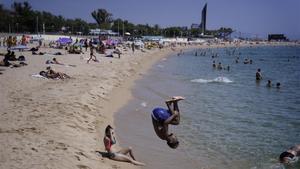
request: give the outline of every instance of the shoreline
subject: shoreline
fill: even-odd
[[[134,66],[135,73],[131,76],[125,79],[119,87],[113,89],[109,95],[109,98],[114,101],[113,102],[109,101],[104,104],[104,112],[107,112],[112,115],[112,119],[111,120],[113,124],[116,128],[116,136],[118,141],[121,134],[118,134],[118,124],[116,124],[116,116],[119,111],[125,106],[126,106],[133,96],[132,93],[133,87],[134,87],[137,80],[141,79],[143,75],[149,71],[153,65],[162,59],[168,57],[175,54],[180,50],[185,50],[194,49],[195,47],[196,46],[192,46],[188,47],[182,47],[176,48],[176,51],[173,51],[169,48],[163,49],[160,51],[156,51],[150,54],[153,56],[148,55],[141,58],[140,63]],[[120,144],[125,146],[126,147],[130,146],[133,147],[133,153],[136,150],[135,145],[124,145],[122,141],[118,143],[117,144],[118,148],[120,148]],[[97,126],[97,131],[100,132],[104,129],[102,124],[102,126]],[[136,168],[140,168],[140,167],[129,164],[131,167]],[[115,106],[114,103],[119,103]],[[139,157],[137,156],[137,160],[139,160]],[[107,125],[109,124],[108,122]]]
[[[117,112],[131,100],[132,96],[132,90],[136,80],[140,79],[156,62],[165,57],[175,54],[180,50],[186,50],[202,48],[223,47],[235,47],[234,43],[227,46],[220,45],[212,46],[199,45],[177,46],[174,52],[170,48],[154,49],[146,52],[136,51],[133,55],[131,51],[127,52],[120,59],[100,57],[97,53],[100,63],[91,63],[87,65],[85,60],[81,59],[88,57],[88,53],[81,55],[70,54],[59,56],[54,56],[64,63],[77,65],[76,68],[57,65],[51,65],[56,70],[66,73],[75,79],[65,80],[65,81],[34,78],[30,76],[46,68],[45,61],[55,57],[51,55],[39,56],[34,56],[26,52],[15,52],[18,56],[21,54],[25,56],[29,65],[25,67],[17,68],[7,68],[0,77],[1,91],[0,104],[1,109],[0,120],[0,145],[0,168],[28,168],[35,169],[48,167],[61,169],[70,168],[77,168],[81,169],[98,168],[102,169],[113,168],[117,168],[128,169],[137,167],[131,164],[113,161],[102,157],[94,151],[104,151],[102,139],[104,135],[104,129],[108,123],[118,127],[115,121],[115,116]],[[51,53],[62,50],[58,50],[47,48],[41,48],[41,50]],[[135,149],[135,145],[126,145],[133,147],[133,152]],[[2,47],[1,52],[6,51]]]

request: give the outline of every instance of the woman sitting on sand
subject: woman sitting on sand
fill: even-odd
[[[134,156],[133,155],[132,149],[131,147],[120,149],[122,150],[116,151],[113,149],[113,145],[117,144],[116,143],[116,138],[115,140],[113,128],[109,125],[108,125],[105,130],[105,136],[103,140],[105,148],[108,153],[108,157],[113,160],[125,162],[129,162],[135,165],[139,165],[143,166],[146,164],[136,161]]]
[[[71,77],[67,75],[67,74],[59,72],[54,71],[49,65],[46,69],[47,69],[46,73],[45,71],[41,71],[40,74],[40,75],[45,77],[47,78],[54,79],[58,78],[59,79],[67,79]]]

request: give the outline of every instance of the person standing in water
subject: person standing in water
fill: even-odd
[[[262,69],[258,68],[256,74],[256,80],[258,81],[262,80],[262,77],[261,70]]]
[[[216,65],[214,60],[212,66],[214,68],[216,68]]]
[[[122,150],[116,151],[114,150],[113,145],[117,144],[116,143],[116,140],[114,135],[114,131],[112,127],[109,125],[108,125],[105,130],[105,135],[103,139],[104,145],[106,150],[108,154],[108,158],[112,159],[113,160],[125,162],[129,162],[135,165],[145,166],[144,165],[146,164],[136,161],[136,160],[133,154],[132,149],[131,147],[120,149]]]
[[[271,80],[268,80],[268,82],[266,86],[266,87],[270,87],[268,88],[272,87]]]
[[[173,96],[172,99],[165,101],[166,105],[167,105],[168,109],[166,109],[158,107],[154,109],[153,110],[151,115],[152,119],[153,126],[156,133],[159,138],[167,141],[168,146],[174,149],[178,147],[179,143],[179,142],[176,136],[172,133],[169,134],[168,127],[169,124],[174,125],[178,125],[180,121],[180,114],[178,106],[178,101],[183,100],[184,100],[184,98],[180,96]],[[173,103],[173,108],[172,106]]]

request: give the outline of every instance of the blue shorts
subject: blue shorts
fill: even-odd
[[[165,109],[163,108],[158,107],[154,109],[153,110],[151,115],[156,121],[163,122],[169,118],[172,114],[168,109]]]

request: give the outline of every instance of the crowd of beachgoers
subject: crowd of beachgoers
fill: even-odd
[[[128,52],[134,52],[138,50],[144,53],[152,49],[160,49],[168,47],[175,51],[176,45],[183,46],[207,43],[207,45],[215,43],[223,44],[216,40],[202,41],[188,41],[185,39],[179,38],[151,41],[143,41],[140,39],[116,37],[112,38],[104,36],[84,37],[53,36],[29,35],[20,35],[18,36],[6,36],[0,37],[0,56],[5,57],[0,62],[0,66],[5,67],[12,67],[10,68],[20,67],[28,65],[26,62],[26,57],[22,54],[29,51],[31,55],[53,55],[53,56],[72,54],[78,54],[84,56],[86,56],[89,51],[89,57],[87,60],[88,64],[90,61],[99,62],[96,55],[107,57],[115,57],[120,59],[122,54]],[[56,72],[48,65],[46,71],[42,71],[38,74],[44,77],[54,79],[59,78],[62,79],[70,77],[60,72]],[[47,59],[46,64],[55,64],[66,65],[60,62],[57,58],[53,57],[52,61]],[[59,49],[55,52],[49,52],[49,49]],[[20,56],[16,56],[16,52],[19,52]],[[65,64],[71,66],[77,66],[75,65]]]

